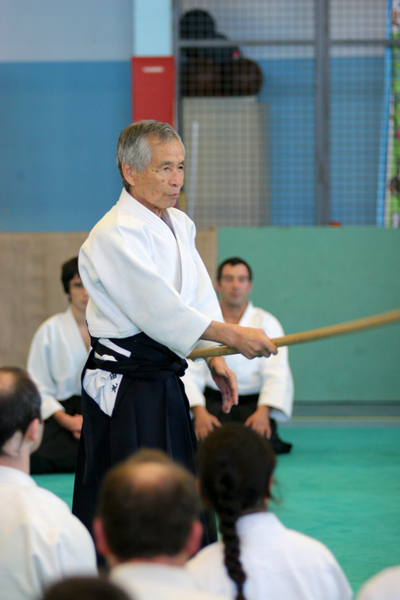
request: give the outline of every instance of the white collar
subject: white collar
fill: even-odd
[[[11,467],[0,465],[0,484],[12,485],[16,485],[35,486],[37,485],[33,478],[29,475],[18,469]]]
[[[143,222],[148,224],[164,233],[168,232],[173,235],[172,219],[173,213],[173,209],[166,209],[164,212],[165,214],[163,219],[158,216],[152,211],[146,207],[137,200],[124,188],[122,191],[116,206],[124,209],[131,213],[134,216],[138,217]],[[168,220],[172,224],[168,225]]]
[[[182,567],[157,563],[152,563],[136,561],[134,562],[126,562],[118,565],[111,570],[110,579],[116,581],[130,580],[134,577],[135,581],[147,583],[158,583],[170,585],[179,585],[179,587],[186,587],[190,589],[194,589],[195,585],[189,573]]]

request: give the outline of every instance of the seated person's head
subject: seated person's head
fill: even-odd
[[[42,433],[41,412],[41,398],[36,386],[25,370],[15,367],[1,367],[0,372],[0,458],[17,458],[23,444],[27,444],[30,454],[40,445]]]
[[[246,275],[251,283],[253,279],[253,275],[252,270],[249,264],[243,259],[239,257],[230,257],[221,262],[218,267],[217,272],[217,282],[221,282],[223,275],[224,268],[227,266],[231,267],[235,267],[239,265],[243,266],[247,272]]]
[[[210,502],[218,515],[221,535],[224,543],[225,564],[229,575],[236,584],[238,592],[237,598],[243,598],[243,585],[246,577],[240,562],[240,544],[236,529],[236,523],[239,518],[249,513],[263,511],[271,495],[271,488],[276,459],[270,443],[252,429],[239,423],[229,423],[213,430],[200,444],[198,454],[198,464],[201,496]]]
[[[78,257],[73,257],[62,265],[61,272],[61,279],[64,291],[67,294],[73,310],[76,309],[79,311],[85,312],[88,299],[88,295],[83,285],[78,269]]]
[[[132,600],[124,591],[108,580],[99,578],[79,577],[62,580],[52,586],[45,594],[42,600]]]
[[[61,279],[65,293],[69,295],[70,293],[70,281],[78,276],[80,280],[78,266],[78,258],[77,256],[70,259],[63,264],[61,268]]]
[[[201,494],[211,503],[217,512],[223,512],[227,505],[227,501],[231,501],[239,517],[241,513],[257,509],[264,509],[266,500],[271,496],[270,491],[276,460],[275,455],[269,442],[253,430],[239,423],[229,423],[214,429],[200,445],[198,453],[198,464]]]
[[[199,520],[201,505],[194,478],[188,471],[172,462],[163,452],[156,450],[143,450],[110,471],[103,480],[99,496],[98,517],[93,524],[98,551],[106,556],[111,566],[134,559],[143,560],[163,557],[179,565],[183,563],[198,550],[202,535],[202,526]]]

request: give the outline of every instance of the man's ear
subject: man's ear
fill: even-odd
[[[26,431],[25,435],[25,439],[26,439],[35,443],[40,442],[42,437],[43,429],[43,423],[40,419],[36,418],[31,422]]]
[[[127,163],[123,162],[122,165],[122,170],[125,180],[130,184],[128,185],[135,186],[136,171],[133,166]]]
[[[96,518],[93,522],[93,533],[95,541],[96,548],[99,554],[106,557],[110,554],[110,550],[107,542],[104,530],[103,522],[100,518]]]
[[[28,442],[31,446],[30,451],[31,453],[38,449],[42,441],[44,425],[43,421],[37,418],[30,423],[25,433],[24,440]]]
[[[195,520],[192,524],[191,530],[186,544],[185,550],[189,559],[197,553],[200,548],[202,540],[203,532],[203,525],[199,520]]]

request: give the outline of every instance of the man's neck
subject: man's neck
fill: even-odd
[[[175,567],[183,568],[184,564],[185,564],[189,557],[186,553],[180,553],[174,556],[162,555],[156,557],[148,558],[135,558],[128,560],[124,561],[120,561],[114,557],[111,561],[109,556],[108,558],[111,568],[124,564],[137,565],[143,564],[148,565],[159,565]]]
[[[228,305],[222,302],[220,304],[223,316],[225,322],[231,324],[239,324],[240,321],[248,305],[248,302],[238,307]]]
[[[84,326],[86,326],[86,313],[85,309],[84,311],[79,310],[76,306],[72,305],[71,308],[72,313],[79,327]]]
[[[10,457],[0,456],[0,466],[4,466],[18,470],[28,475],[30,474],[30,459],[29,455],[25,456],[26,455],[21,455],[15,458]]]

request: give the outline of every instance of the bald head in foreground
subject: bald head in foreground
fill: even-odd
[[[142,450],[133,457],[111,470],[104,479],[100,492],[98,514],[93,526],[98,552],[105,556],[111,568],[111,580],[138,600],[173,599],[211,600],[216,596],[197,590],[191,577],[183,568],[186,561],[198,551],[202,537],[202,525],[199,519],[201,503],[193,476],[185,469],[173,463],[163,452],[156,450]]]
[[[41,398],[36,386],[24,370],[14,367],[2,367],[0,371],[0,504],[2,508],[0,515],[0,569],[1,595],[8,600],[32,600],[38,598],[49,584],[60,579],[77,574],[95,575],[97,571],[94,546],[88,531],[70,511],[67,505],[51,492],[37,486],[29,474],[30,456],[39,446],[42,438],[43,426],[41,419]]]

